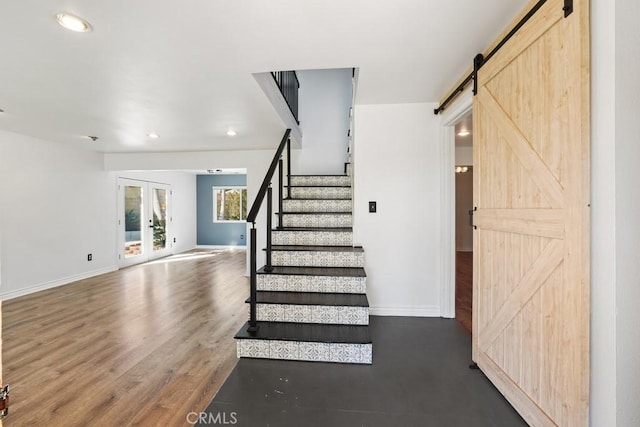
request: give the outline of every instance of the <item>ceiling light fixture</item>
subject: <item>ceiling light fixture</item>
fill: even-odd
[[[462,137],[470,135],[471,132],[469,130],[465,129],[458,131],[457,135]]]
[[[229,136],[235,136],[237,135],[236,131],[232,130],[234,129],[229,129],[226,134]]]
[[[59,24],[65,28],[77,32],[90,32],[92,29],[91,25],[85,20],[81,18],[71,14],[67,13],[59,13],[56,15],[56,19]]]
[[[150,132],[148,135],[149,138],[154,139],[158,139],[159,137],[159,135],[158,134],[154,132]]]

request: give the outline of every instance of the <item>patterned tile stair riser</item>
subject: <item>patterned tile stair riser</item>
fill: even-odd
[[[351,199],[341,200],[330,199],[326,200],[305,200],[287,199],[283,201],[283,209],[285,213],[288,212],[352,212],[352,203]]]
[[[350,187],[290,187],[290,197],[296,199],[352,199],[352,192]]]
[[[257,304],[257,321],[283,322],[336,324],[359,325],[368,325],[369,319],[369,307],[331,306],[301,305],[279,304]]]
[[[368,364],[372,364],[372,344],[359,344],[304,342],[285,341],[273,340],[259,340],[243,339],[238,341],[238,357],[284,359],[306,361],[347,363]]]
[[[262,291],[306,292],[347,293],[362,294],[366,293],[366,277],[360,277],[321,276],[303,275],[282,275],[260,274],[257,277],[257,290]]]
[[[291,185],[294,186],[351,186],[351,177],[347,176],[291,176]]]
[[[330,246],[352,246],[353,242],[353,233],[344,231],[333,232],[329,231],[282,231],[274,230],[272,233],[272,243],[275,245],[307,245]]]
[[[327,252],[287,251],[282,251],[274,250],[272,253],[272,264],[275,266],[294,266],[317,267],[364,267],[364,252]]]
[[[352,227],[352,215],[349,213],[342,213],[338,214],[334,213],[330,214],[289,214],[285,213],[283,216],[283,227],[303,227],[326,228]]]

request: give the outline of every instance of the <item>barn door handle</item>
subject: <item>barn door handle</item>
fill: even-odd
[[[477,211],[477,207],[472,208],[474,209],[468,211],[469,215],[469,225],[474,228],[472,229],[477,229],[477,227],[474,223],[473,217],[475,212]]]

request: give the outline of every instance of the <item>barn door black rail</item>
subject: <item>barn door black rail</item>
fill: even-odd
[[[298,93],[300,85],[295,71],[280,71],[271,73],[277,85],[296,121],[299,125],[298,108]]]
[[[266,195],[267,201],[267,215],[266,234],[267,238],[266,259],[265,271],[272,271],[271,254],[272,208],[272,191],[271,184],[276,168],[279,168],[279,189],[278,193],[279,201],[279,219],[278,228],[282,228],[282,203],[283,193],[282,189],[284,184],[283,179],[283,165],[282,156],[286,145],[287,151],[287,188],[289,188],[290,172],[290,137],[291,129],[287,129],[284,134],[255,199],[247,216],[247,222],[252,224],[250,232],[250,307],[249,332],[256,332],[258,328],[257,323],[256,303],[257,297],[257,238],[256,219]]]
[[[478,81],[477,80],[477,74],[481,67],[487,63],[537,12],[548,0],[539,0],[532,8],[486,56],[479,54],[474,57],[473,64],[473,70],[462,82],[442,103],[438,108],[434,109],[434,114],[437,115],[444,111],[448,105],[459,95],[463,92],[468,84],[473,80],[474,84],[473,94],[477,94]],[[568,17],[573,11],[573,0],[565,0],[563,8],[564,18]]]

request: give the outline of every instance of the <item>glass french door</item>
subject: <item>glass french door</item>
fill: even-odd
[[[119,202],[118,217],[118,248],[119,266],[127,266],[170,255],[172,246],[169,237],[171,192],[170,185],[121,178],[118,183]]]

